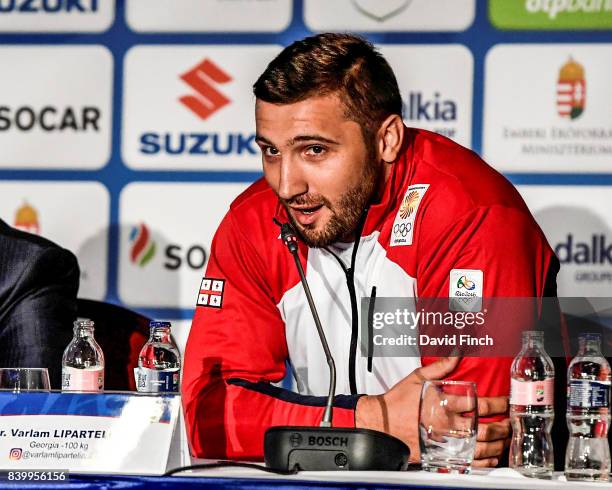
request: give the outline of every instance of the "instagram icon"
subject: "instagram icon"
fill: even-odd
[[[22,456],[22,449],[20,448],[12,448],[9,453],[9,459],[14,460],[20,460]]]

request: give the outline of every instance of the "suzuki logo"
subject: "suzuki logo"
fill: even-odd
[[[228,98],[214,87],[214,84],[221,84],[231,82],[232,78],[214,63],[208,59],[204,59],[201,63],[189,71],[179,77],[198,93],[195,95],[187,95],[180,98],[179,100],[202,120],[209,118],[213,114],[231,102]]]

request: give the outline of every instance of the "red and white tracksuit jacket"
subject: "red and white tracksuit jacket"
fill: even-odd
[[[433,362],[433,357],[375,357],[370,371],[357,346],[360,342],[359,323],[361,297],[369,297],[375,285],[377,297],[435,298],[449,296],[451,271],[474,271],[473,281],[485,297],[554,296],[558,261],[514,186],[472,152],[437,134],[408,128],[403,152],[394,165],[381,201],[369,207],[355,254],[353,244],[338,244],[329,250],[309,248],[300,242],[299,253],[338,372],[334,414],[335,426],[354,426],[354,411],[359,394],[381,394],[422,364]],[[183,401],[192,453],[197,457],[248,459],[262,459],[264,430],[274,425],[319,425],[330,380],[325,357],[292,256],[279,238],[279,228],[271,219],[288,220],[272,189],[261,178],[236,199],[217,230],[187,344],[184,364]],[[508,395],[510,358],[471,358],[463,358],[449,379],[476,381],[479,396]],[[284,379],[289,360],[299,394],[271,385]],[[344,262],[343,267],[331,251]]]

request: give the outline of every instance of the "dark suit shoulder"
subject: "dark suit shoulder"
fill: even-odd
[[[12,242],[23,247],[44,249],[49,248],[54,248],[61,249],[61,247],[53,242],[43,237],[20,230],[12,227],[0,220],[0,242],[3,241]]]
[[[48,367],[53,388],[60,388],[60,371],[62,354],[71,337],[72,324],[76,316],[79,281],[79,270],[76,258],[71,252],[46,239],[10,227],[0,221],[0,366],[11,366]]]
[[[63,248],[51,241],[42,237],[13,228],[0,220],[0,277],[5,278],[0,286],[0,297],[1,299],[3,286],[9,287],[25,272],[34,268],[42,268],[51,271],[58,271],[54,274],[67,275],[71,277],[75,276],[78,285],[78,261],[72,252]]]

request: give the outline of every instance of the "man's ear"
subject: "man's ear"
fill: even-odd
[[[396,160],[402,145],[404,133],[404,125],[401,116],[394,114],[387,117],[382,123],[378,131],[378,149],[380,157],[385,163],[391,163]]]

